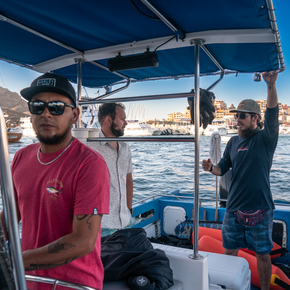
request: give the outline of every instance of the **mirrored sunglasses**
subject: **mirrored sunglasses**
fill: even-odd
[[[66,106],[69,107],[74,108],[74,106],[70,104],[65,103],[60,101],[44,102],[40,101],[30,101],[28,104],[29,109],[30,113],[35,115],[39,115],[43,113],[46,107],[47,107],[51,115],[62,115],[64,112]]]
[[[235,116],[236,118],[245,119],[247,115],[250,115],[251,116],[255,114],[248,113],[240,112],[241,113],[236,113]]]

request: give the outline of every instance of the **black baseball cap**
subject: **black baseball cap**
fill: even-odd
[[[45,73],[37,78],[31,83],[30,87],[22,89],[20,93],[24,99],[28,100],[26,101],[31,101],[32,97],[37,94],[43,92],[54,92],[63,95],[67,97],[72,101],[74,106],[76,106],[76,94],[74,89],[70,82],[69,83],[68,79],[62,76],[51,73]]]

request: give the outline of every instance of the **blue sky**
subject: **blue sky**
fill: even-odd
[[[232,103],[236,106],[242,99],[249,98],[257,100],[266,99],[266,85],[264,81],[258,82],[253,81],[254,77],[253,74],[241,74],[237,76],[231,75],[226,76],[213,90],[217,100],[222,100],[226,102],[229,107]],[[290,31],[289,12],[290,4],[289,0],[274,0],[273,3],[277,20],[277,24],[280,34],[286,70],[278,76],[277,86],[279,102],[290,105],[290,72],[289,68],[290,56]],[[145,119],[166,119],[168,113],[177,112],[184,112],[187,105],[187,99],[174,99],[176,100],[158,101],[136,102],[134,106],[134,111],[132,115],[132,103],[126,103],[128,119],[132,118],[138,118],[144,116]],[[186,78],[188,79],[156,81],[143,83],[133,84],[126,90],[117,95],[121,97],[128,96],[134,96],[148,94],[162,94],[180,92],[189,92],[194,86],[194,78]],[[10,91],[19,93],[21,89],[30,85],[31,81],[40,74],[33,71],[0,61],[0,86],[9,89]],[[200,84],[201,88],[206,88],[214,82],[219,76],[213,77],[202,77]],[[90,97],[97,97],[96,90],[87,89],[87,91]]]

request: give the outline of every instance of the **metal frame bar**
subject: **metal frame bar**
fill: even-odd
[[[119,92],[128,88],[131,82],[131,79],[128,79],[126,85],[125,85],[122,87],[110,92],[107,92],[104,94],[95,98],[87,100],[79,101],[79,105],[85,105],[109,102],[113,102],[113,100],[115,100],[115,102],[120,102],[120,99],[116,98],[116,99],[111,99],[100,101],[101,100],[111,95]]]
[[[52,286],[52,290],[56,289],[57,285],[58,286],[66,287],[70,289],[85,290],[96,290],[96,289],[91,287],[77,284],[60,280],[55,279],[51,278],[37,276],[31,275],[26,275],[26,280],[29,281],[41,283],[46,284],[51,284]]]
[[[268,11],[269,18],[271,23],[271,28],[276,40],[276,47],[278,52],[278,56],[280,63],[281,68],[277,70],[280,72],[283,72],[281,71],[285,70],[285,64],[283,54],[283,52],[281,48],[280,36],[274,12],[273,0],[266,0]]]
[[[61,42],[43,34],[39,32],[20,23],[16,21],[11,19],[0,13],[0,20],[4,21],[13,25],[28,32],[38,36],[49,41],[50,42],[54,43],[57,45],[67,49],[83,56],[84,54],[85,53],[81,51],[67,45]]]
[[[220,70],[221,71],[220,78],[210,86],[206,89],[209,90],[210,90],[214,88],[223,78],[225,73],[225,70],[220,64],[212,55],[204,45],[204,44],[201,43],[200,46],[203,50],[209,57]]]
[[[163,99],[182,98],[194,97],[196,95],[192,92],[188,92],[190,93],[163,94],[159,95],[139,96],[131,97],[115,98],[105,99],[100,99],[100,97],[94,99],[83,101],[81,101],[78,103],[82,105],[89,104],[105,103],[112,102],[119,102],[138,101],[156,100]],[[101,97],[103,98],[109,95],[110,94],[106,94],[102,96]]]
[[[163,77],[156,77],[140,79],[130,79],[132,84],[133,83],[134,83],[146,81],[155,81],[162,80],[173,79],[177,80],[183,78],[193,78],[194,76],[194,74],[191,74],[187,75],[182,75],[171,77],[173,76]],[[222,73],[218,72],[214,72],[212,73],[201,73],[200,76],[212,76],[219,75]],[[224,75],[235,74],[242,73],[237,71],[231,71],[225,70],[224,73]],[[117,81],[111,84],[111,86],[118,85],[122,84],[123,83],[127,81],[122,80],[121,81]],[[243,73],[248,73],[246,72],[242,72]],[[1,61],[1,57],[0,59]]]
[[[13,267],[13,274],[15,282],[16,289],[23,290],[27,289],[26,285],[25,276],[24,266],[22,257],[22,253],[20,243],[20,239],[18,229],[18,224],[15,201],[13,185],[12,176],[10,166],[9,158],[8,141],[4,117],[1,107],[0,108],[0,160],[1,160],[0,164],[2,183],[2,195],[4,212],[5,220],[6,227],[11,255],[11,259]]]
[[[196,142],[196,139],[193,137],[177,137],[167,136],[161,137],[157,136],[155,137],[151,136],[153,137],[113,137],[115,138],[109,137],[105,137],[94,139],[87,139],[87,142],[97,142],[95,141],[102,142],[115,142],[113,141],[120,142],[134,142],[138,141],[149,142]]]
[[[185,37],[185,33],[181,30],[177,28],[166,18],[151,4],[147,1],[149,0],[141,0],[142,3],[148,8],[167,26],[181,39],[184,39]]]

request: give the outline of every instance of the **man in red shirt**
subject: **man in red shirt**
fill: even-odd
[[[27,274],[48,277],[85,285],[98,289],[102,289],[104,272],[100,256],[100,231],[102,215],[109,213],[110,178],[107,166],[102,156],[85,145],[78,140],[73,138],[71,133],[72,125],[76,123],[79,116],[79,110],[76,106],[76,97],[74,89],[66,78],[54,74],[46,73],[33,81],[31,86],[22,90],[21,94],[28,102],[32,124],[40,143],[30,145],[18,151],[13,159],[12,170],[18,219],[22,221],[22,246],[24,266]],[[28,282],[28,289],[51,289],[51,285]],[[4,219],[1,211],[2,224]]]

